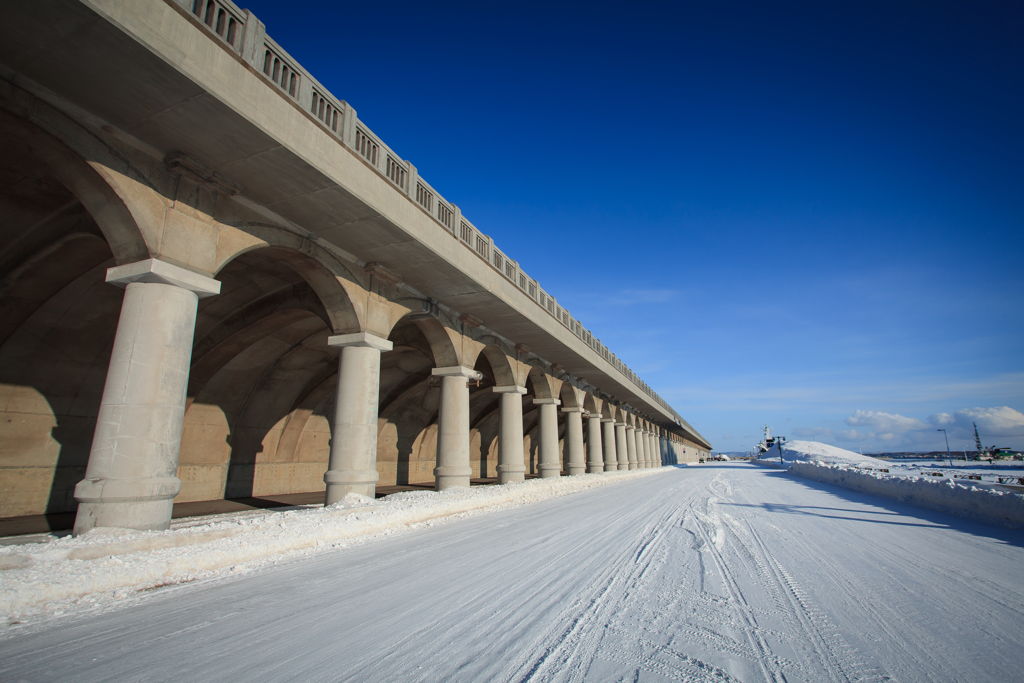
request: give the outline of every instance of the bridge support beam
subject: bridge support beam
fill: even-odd
[[[469,379],[480,379],[481,373],[472,369],[459,366],[432,369],[432,374],[441,377],[441,396],[438,422],[435,476],[435,488],[439,491],[458,486],[469,487],[472,470],[470,466],[470,452],[469,394],[468,383]]]
[[[145,530],[169,529],[174,497],[179,493],[182,484],[176,476],[198,302],[198,298],[220,293],[219,281],[154,259],[109,268],[106,282],[126,287],[85,477],[74,489],[79,506],[73,531],[77,535],[96,527],[118,527]]]
[[[566,470],[569,476],[580,475],[586,472],[585,454],[583,440],[582,407],[566,407],[561,410],[566,414],[566,424],[565,445],[567,456],[567,463]]]
[[[613,418],[603,418],[601,421],[603,433],[602,434],[602,442],[604,458],[604,473],[611,473],[618,470],[617,445],[617,427]]]
[[[649,466],[649,446],[646,428],[639,428],[636,432],[638,459],[638,469],[647,469]]]
[[[561,467],[558,450],[558,434],[557,413],[560,400],[553,398],[542,398],[533,400],[539,409],[539,464],[538,468],[541,478],[560,477]]]
[[[602,473],[604,470],[604,455],[602,445],[601,423],[602,421],[600,415],[593,413],[588,417],[587,424],[587,473]]]
[[[648,432],[647,439],[648,437],[649,451],[649,467],[654,468],[661,466],[660,459],[660,452],[658,442],[658,438],[654,432]]]
[[[327,345],[340,348],[338,377],[328,469],[323,478],[326,484],[325,505],[331,505],[352,492],[374,498],[376,483],[379,477],[376,466],[377,444],[377,419],[381,352],[392,349],[392,342],[366,333],[330,336]]]
[[[524,481],[525,469],[524,459],[522,397],[527,391],[524,387],[513,386],[496,386],[491,390],[500,395],[499,443],[497,473],[498,484]]]

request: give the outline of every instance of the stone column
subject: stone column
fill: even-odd
[[[435,488],[439,491],[458,486],[469,487],[471,472],[469,446],[469,399],[468,380],[473,379],[480,379],[483,375],[477,371],[461,366],[452,366],[432,369],[432,375],[441,377],[441,393],[438,422],[435,476]]]
[[[603,433],[602,440],[604,459],[604,473],[611,473],[617,471],[618,467],[618,462],[616,448],[616,426],[613,418],[603,418],[601,421]]]
[[[542,478],[560,477],[561,467],[558,449],[558,428],[557,417],[560,400],[552,398],[534,399],[534,403],[539,409],[539,462],[538,469]]]
[[[635,427],[627,425],[625,429],[627,454],[627,466],[628,470],[636,470],[637,468],[636,430]]]
[[[105,281],[126,288],[104,387],[85,477],[75,488],[75,498],[79,503],[74,529],[75,536],[96,527],[117,527],[147,530],[169,529],[174,498],[182,486],[176,475],[178,462],[198,299],[220,293],[220,281],[153,259],[110,268]]]
[[[629,469],[628,464],[628,450],[626,434],[626,427],[625,422],[615,422],[615,435],[617,462],[617,469],[620,471]]]
[[[566,427],[565,446],[567,453],[567,471],[569,476],[585,474],[586,468],[583,439],[582,408],[578,407],[566,407],[561,410],[566,414]]]
[[[380,362],[381,353],[393,349],[392,341],[364,332],[328,337],[328,345],[340,348],[338,378],[328,468],[323,478],[326,485],[325,505],[331,505],[352,492],[373,498],[379,476],[376,465],[377,447]]]
[[[660,452],[658,444],[658,437],[653,431],[648,433],[649,453],[649,467],[656,468],[661,466],[660,457]]]
[[[596,413],[589,414],[587,422],[587,473],[602,473],[604,470],[604,455],[602,445],[601,423],[602,421],[600,415]]]
[[[659,436],[660,460],[663,467],[670,464],[667,460],[668,451],[667,446],[667,441],[664,436]]]
[[[524,481],[525,468],[522,401],[522,397],[527,391],[524,387],[512,386],[496,386],[491,390],[500,395],[499,449],[497,470],[498,484]]]

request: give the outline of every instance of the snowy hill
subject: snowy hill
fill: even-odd
[[[864,456],[857,453],[819,442],[794,440],[784,443],[782,457],[787,464],[795,461],[804,462],[820,462],[829,464],[859,466],[867,465],[872,466],[888,466],[886,462],[869,456]],[[778,462],[780,457],[777,445],[762,455],[761,460],[773,462]]]

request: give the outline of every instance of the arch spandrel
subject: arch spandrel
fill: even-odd
[[[496,386],[508,386],[517,385],[517,378],[514,370],[513,359],[509,358],[501,348],[495,345],[487,345],[481,349],[473,360],[473,367],[475,367],[477,360],[481,357],[485,357],[493,372]]]
[[[582,407],[582,396],[583,392],[578,389],[567,381],[562,381],[559,389],[558,396],[561,401],[562,408],[577,408]]]
[[[535,397],[539,399],[544,399],[557,398],[559,388],[561,381],[552,377],[536,366],[531,366],[527,377],[528,387],[532,389]]]
[[[104,165],[88,161],[61,140],[33,123],[0,108],[0,128],[11,143],[40,163],[77,198],[89,213],[106,240],[117,263],[123,264],[150,258],[150,250],[141,228],[129,206],[101,172]]]
[[[413,322],[427,340],[435,363],[435,367],[451,367],[463,365],[463,346],[458,332],[442,324],[438,319],[431,317],[418,317]]]

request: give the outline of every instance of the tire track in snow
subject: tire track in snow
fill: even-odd
[[[773,652],[757,625],[756,619],[750,605],[729,569],[728,563],[722,555],[721,548],[724,544],[724,530],[714,508],[716,499],[712,495],[706,502],[706,515],[695,511],[696,527],[704,542],[704,546],[715,565],[734,611],[740,622],[743,633],[755,655],[755,660],[766,681],[782,681],[787,680],[782,672],[782,662]],[[708,489],[714,491],[716,481],[712,481]],[[708,530],[709,525],[714,531],[714,541]]]
[[[605,564],[598,585],[588,598],[576,599],[559,622],[552,625],[541,638],[549,644],[540,657],[521,662],[510,678],[512,680],[556,680],[573,682],[585,680],[591,663],[594,659],[604,635],[617,613],[636,605],[635,595],[642,590],[646,575],[660,546],[664,541],[665,531],[677,525],[676,521],[681,513],[663,492],[658,498],[660,515],[653,521],[648,518],[629,552],[620,552],[613,562]]]

